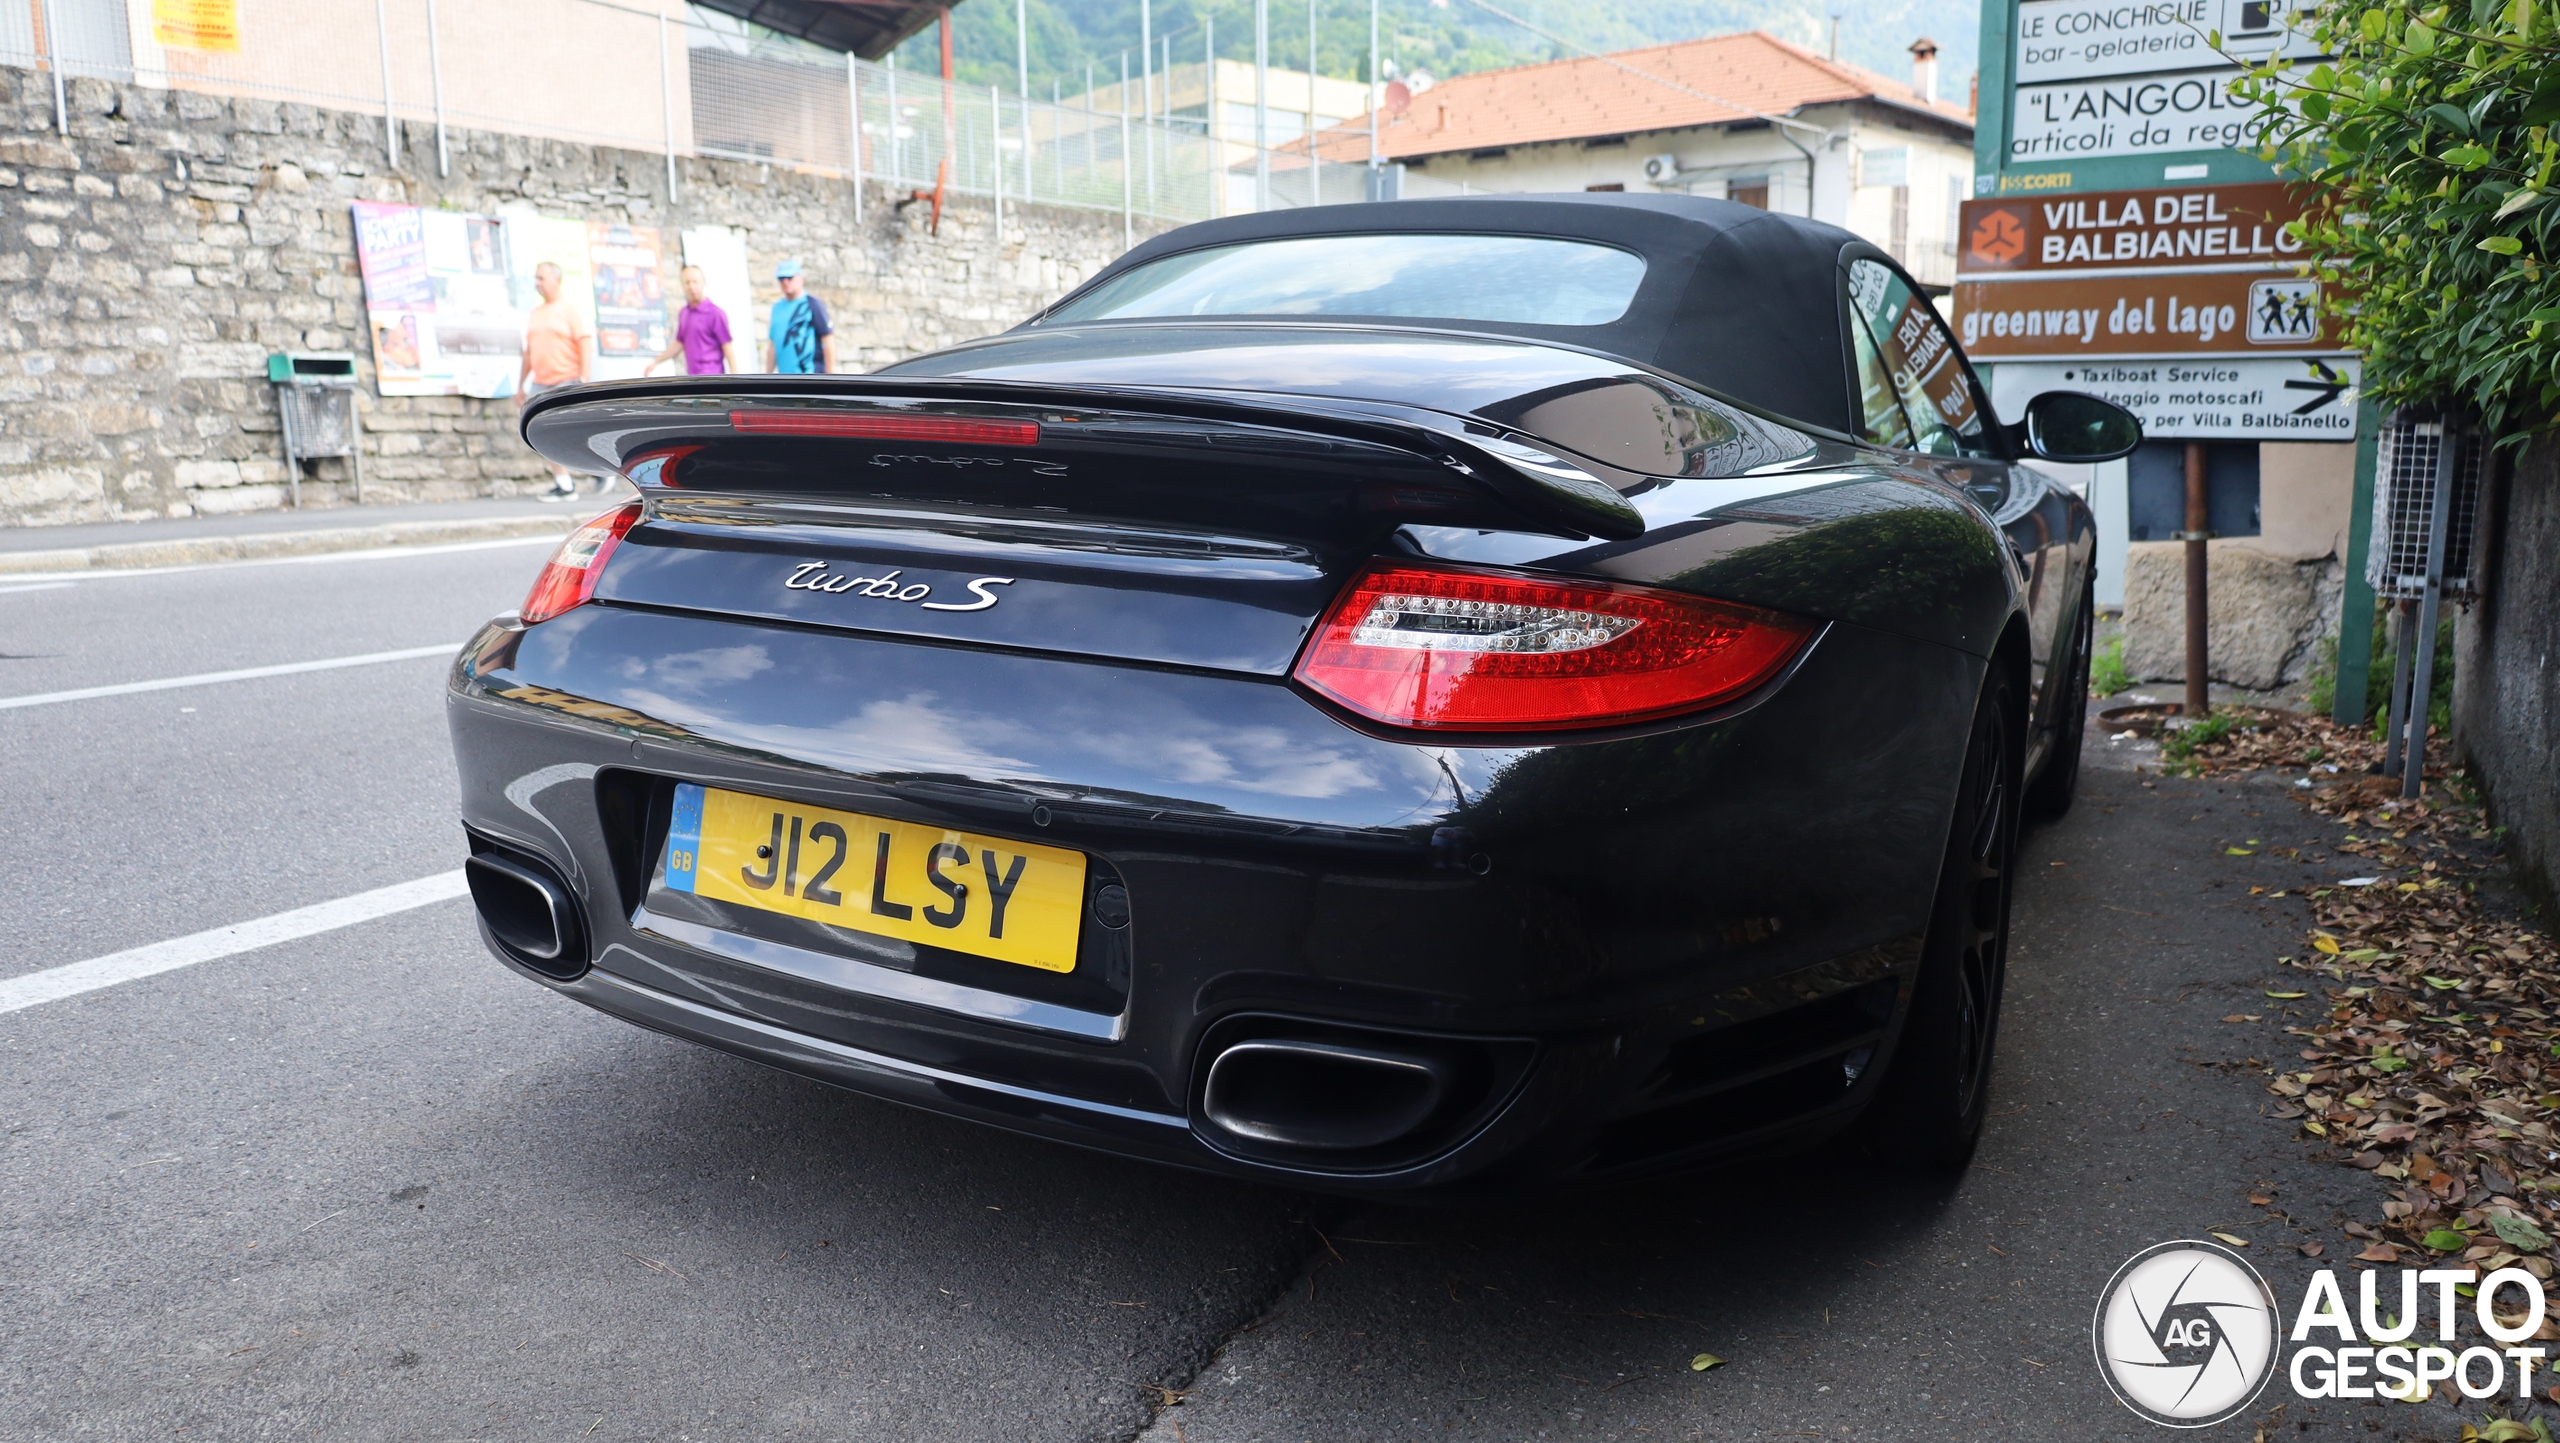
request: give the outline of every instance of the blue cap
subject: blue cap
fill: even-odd
[[[801,276],[801,263],[796,259],[786,259],[778,264],[774,274],[776,279],[793,278]]]

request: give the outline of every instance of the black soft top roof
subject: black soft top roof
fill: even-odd
[[[1620,320],[1601,326],[1550,326],[1466,320],[1445,321],[1452,328],[1567,342],[1648,365],[1777,414],[1842,433],[1854,434],[1839,274],[1844,247],[1870,248],[1845,229],[1732,202],[1669,194],[1578,193],[1540,196],[1494,196],[1323,206],[1224,218],[1189,225],[1147,241],[1112,262],[1073,295],[1166,255],[1262,239],[1385,232],[1489,233],[1585,239],[1641,254],[1648,266],[1634,301]]]

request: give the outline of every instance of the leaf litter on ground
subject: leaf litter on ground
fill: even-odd
[[[2281,963],[2325,980],[2306,1002],[2326,1010],[2287,1030],[2302,1039],[2298,1060],[2269,1068],[2276,1116],[2297,1122],[2323,1155],[2369,1172],[2391,1187],[2379,1223],[2346,1223],[2363,1263],[2523,1268],[2549,1281],[2553,1238],[2560,1230],[2560,1145],[2548,1120],[2560,1091],[2560,946],[2508,909],[2482,907],[2478,884],[2501,866],[2496,837],[2460,768],[2429,764],[2422,797],[2403,801],[2398,780],[2375,775],[2383,747],[2368,732],[2315,717],[2260,711],[2185,749],[2173,769],[2200,777],[2271,768],[2303,770],[2313,785],[2291,793],[2339,832],[2321,846],[2340,860],[2359,857],[2375,874],[2308,889],[2312,921],[2302,953]],[[2560,1291],[2556,1289],[2537,1339],[2560,1339]]]

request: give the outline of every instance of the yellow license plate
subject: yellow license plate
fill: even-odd
[[[664,882],[672,890],[1060,973],[1076,967],[1086,863],[1079,852],[786,802],[691,784],[676,787]]]

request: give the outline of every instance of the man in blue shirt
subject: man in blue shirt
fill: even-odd
[[[821,374],[835,371],[835,346],[831,322],[823,303],[804,292],[800,263],[794,258],[779,263],[775,275],[783,296],[770,309],[768,351],[770,372],[781,374]]]

